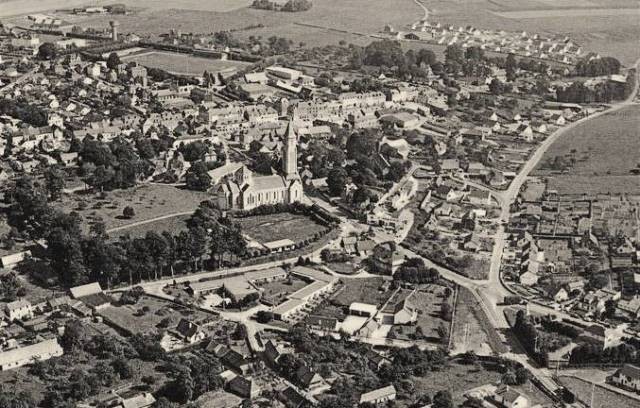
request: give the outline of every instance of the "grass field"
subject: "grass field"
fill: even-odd
[[[427,394],[432,395],[441,390],[448,390],[451,392],[455,406],[459,406],[465,399],[463,396],[464,392],[472,388],[488,384],[495,383],[500,380],[501,374],[497,372],[488,370],[480,366],[468,365],[464,365],[456,363],[450,363],[447,368],[439,371],[430,372],[423,377],[412,376],[411,379],[415,386],[415,393],[419,395]],[[531,405],[551,403],[551,401],[535,388],[529,389],[528,385],[512,387],[527,396]]]
[[[602,387],[596,386],[592,408],[619,408],[621,407],[636,408],[640,407],[640,401],[632,399],[623,395],[608,390]],[[573,377],[561,376],[560,381],[562,384],[575,393],[578,399],[589,405],[592,388],[592,385],[584,380]]]
[[[308,285],[309,283],[299,278],[290,275],[289,279],[273,281],[256,285],[263,291],[262,294],[264,298],[277,299],[283,300],[288,295]]]
[[[99,220],[105,223],[107,229],[117,228],[166,215],[194,211],[201,202],[211,198],[207,193],[188,190],[166,185],[148,184],[125,190],[117,190],[106,192],[105,199],[100,199],[98,194],[87,194],[80,192],[64,195],[61,201],[55,203],[56,207],[60,208],[66,211],[76,211],[84,218],[86,229],[91,224]],[[125,206],[131,206],[137,214],[131,219],[122,219],[122,212]]]
[[[246,217],[237,219],[242,227],[244,234],[261,243],[265,243],[283,239],[289,239],[296,242],[306,239],[312,236],[317,232],[321,231],[323,227],[305,216],[288,213],[279,213],[276,214]]]
[[[127,62],[134,61],[147,67],[152,67],[164,70],[168,72],[179,74],[201,74],[205,71],[212,72],[229,71],[241,68],[250,64],[240,61],[226,61],[192,56],[185,54],[152,51],[140,54],[123,57],[122,59]]]
[[[535,172],[540,175],[546,175],[545,164],[557,157],[564,157],[569,160],[574,160],[573,166],[567,173],[559,175],[552,175],[549,180],[549,187],[566,193],[588,191],[593,192],[597,191],[606,192],[640,191],[640,176],[630,174],[631,170],[640,168],[640,139],[637,132],[640,127],[640,106],[631,106],[622,110],[598,117],[574,128],[560,138],[549,148]]]
[[[128,235],[132,238],[144,237],[148,231],[153,231],[159,233],[165,231],[169,231],[175,235],[187,229],[187,221],[190,217],[190,215],[180,215],[178,216],[172,217],[150,222],[116,230],[109,233],[109,236],[114,239],[124,235]]]
[[[341,289],[338,290],[337,294],[331,301],[338,306],[344,306],[348,307],[352,302],[362,302],[381,306],[389,298],[392,293],[390,290],[382,290],[384,283],[384,278],[365,278],[343,279],[344,283]]]
[[[112,322],[116,325],[133,334],[153,332],[159,330],[158,325],[163,319],[168,318],[169,322],[167,328],[174,329],[181,317],[187,318],[195,322],[212,319],[212,316],[203,312],[194,311],[184,307],[180,307],[175,304],[144,296],[134,305],[114,306],[99,311],[99,315]]]

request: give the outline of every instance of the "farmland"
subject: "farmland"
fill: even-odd
[[[123,57],[124,61],[129,62],[134,61],[147,67],[151,67],[161,69],[171,73],[182,74],[200,75],[205,71],[211,72],[226,71],[232,71],[248,65],[248,63],[237,61],[228,61],[198,57],[174,53],[153,51],[129,56]]]
[[[549,148],[535,172],[539,175],[550,175],[549,188],[557,189],[562,193],[572,193],[585,191],[598,192],[625,192],[640,191],[640,177],[632,174],[632,170],[637,171],[640,162],[637,155],[640,150],[640,140],[637,136],[637,131],[640,127],[640,106],[631,106],[622,110],[598,117],[572,129]],[[549,162],[559,157],[563,158],[565,162],[572,163],[568,170],[561,174],[552,174],[547,170]]]
[[[237,219],[245,234],[252,239],[261,243],[265,243],[285,239],[289,239],[295,242],[301,241],[310,237],[324,228],[315,223],[305,216],[288,213],[280,213],[268,215],[253,216]]]

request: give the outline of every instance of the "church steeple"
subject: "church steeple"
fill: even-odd
[[[291,180],[299,178],[297,166],[297,136],[294,130],[294,123],[297,115],[294,109],[293,118],[289,122],[283,137],[283,142],[282,169],[284,177],[288,180]]]

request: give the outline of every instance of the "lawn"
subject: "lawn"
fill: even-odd
[[[108,230],[119,228],[138,222],[174,214],[182,214],[194,211],[201,202],[212,197],[207,193],[188,190],[166,185],[150,184],[145,184],[130,189],[105,192],[104,199],[98,194],[79,192],[64,195],[61,201],[53,203],[56,207],[67,211],[75,211],[81,215],[85,221],[85,228],[98,221],[104,222]],[[135,216],[131,219],[126,219],[122,217],[123,208],[130,205],[135,211]]]
[[[343,284],[336,294],[332,301],[335,305],[348,307],[352,302],[359,302],[373,304],[379,307],[388,300],[392,292],[385,283],[383,278],[376,277],[374,278],[363,278],[343,279]]]
[[[244,234],[261,243],[265,243],[285,239],[289,239],[295,242],[299,242],[311,237],[316,233],[322,231],[324,228],[310,219],[309,217],[302,215],[287,213],[253,216],[237,219],[241,226]]]
[[[640,139],[637,134],[640,127],[640,106],[631,106],[622,110],[601,116],[573,128],[555,142],[545,154],[535,172],[540,175],[549,175],[549,188],[558,189],[561,193],[600,192],[640,192],[640,176],[631,174],[631,171],[640,169]],[[572,168],[562,174],[551,174],[544,166],[556,157],[562,157],[573,162]]]
[[[630,408],[635,407],[640,407],[640,401],[632,399],[599,386],[596,386],[594,396],[592,408],[615,408],[626,407]],[[584,403],[589,405],[592,389],[592,384],[579,378],[564,376],[560,376],[560,382],[570,390],[574,392],[578,399]]]
[[[222,60],[192,56],[184,54],[165,52],[152,51],[134,55],[128,56],[121,58],[126,62],[134,61],[147,67],[151,67],[161,69],[172,73],[183,74],[200,75],[205,71],[211,72],[226,71],[242,68],[250,64],[240,61]]]

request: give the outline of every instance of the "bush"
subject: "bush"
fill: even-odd
[[[127,219],[131,219],[131,218],[135,217],[135,210],[130,206],[126,206],[123,210],[123,217]]]

